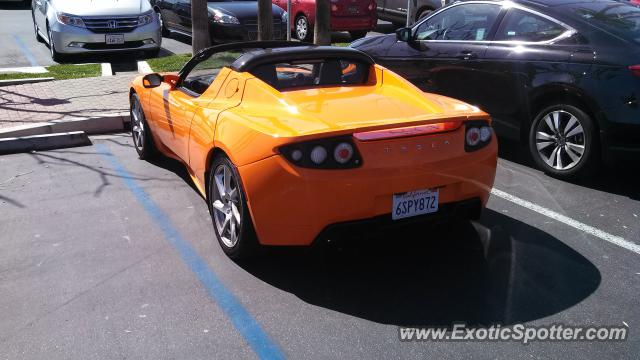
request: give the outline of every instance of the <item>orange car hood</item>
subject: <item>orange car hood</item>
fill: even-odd
[[[249,79],[246,83],[245,91],[241,105],[230,110],[251,122],[254,127],[264,133],[280,137],[290,137],[311,135],[320,133],[341,132],[354,129],[369,129],[395,126],[410,123],[415,124],[453,120],[462,120],[472,117],[485,118],[486,114],[477,108],[454,99],[432,94],[424,93],[409,84],[389,85],[378,84],[370,86],[336,87],[318,88],[279,92],[256,79]]]

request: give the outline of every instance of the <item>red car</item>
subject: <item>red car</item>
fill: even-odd
[[[364,37],[368,31],[372,30],[377,25],[377,6],[375,0],[331,0],[331,31],[348,31],[353,40]],[[292,0],[291,9],[291,30],[296,38],[302,41],[309,41],[312,37],[313,29],[315,21],[315,0]],[[285,10],[287,9],[287,0],[272,0],[273,4],[278,6]]]

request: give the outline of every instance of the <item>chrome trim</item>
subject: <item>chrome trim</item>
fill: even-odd
[[[500,6],[503,8],[516,8],[544,18],[555,23],[567,30],[555,38],[548,40],[535,42],[519,41],[510,41],[502,40],[498,41],[488,40],[416,40],[420,42],[434,42],[439,43],[443,42],[462,43],[489,44],[522,45],[546,45],[571,36],[578,33],[574,28],[552,17],[508,0],[502,1],[497,1],[478,0],[474,1],[457,2],[433,12],[416,24],[411,28],[412,36],[414,35],[420,25],[432,17],[445,10],[458,6],[468,4],[487,4]]]

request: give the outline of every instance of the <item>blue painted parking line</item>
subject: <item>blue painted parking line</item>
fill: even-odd
[[[35,58],[26,45],[19,36],[14,34],[13,37],[24,56],[25,56],[31,65],[32,66],[39,66],[39,65]]]
[[[224,285],[213,271],[182,236],[172,224],[171,220],[138,184],[106,146],[98,143],[96,147],[101,155],[105,157],[111,164],[114,170],[145,210],[150,217],[162,231],[165,237],[178,253],[184,262],[200,281],[207,291],[210,297],[214,299],[238,331],[245,339],[260,359],[285,359],[284,355],[279,348],[269,337],[259,324],[232,293]]]

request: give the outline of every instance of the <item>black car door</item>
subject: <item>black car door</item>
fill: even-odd
[[[179,19],[178,15],[176,11],[177,4],[177,0],[163,0],[157,3],[161,10],[161,13],[164,24],[164,26],[170,29],[174,29],[179,30]]]
[[[484,70],[493,79],[491,91],[480,93],[479,102],[484,110],[490,113],[494,119],[496,129],[504,135],[519,137],[521,122],[531,120],[532,112],[530,101],[537,88],[540,88],[547,84],[560,83],[571,84],[590,66],[588,58],[593,56],[593,52],[587,46],[580,43],[579,39],[570,27],[548,16],[525,8],[511,7],[504,16],[485,55]],[[571,63],[584,57],[588,59],[583,65]]]
[[[486,79],[481,72],[483,58],[488,45],[489,36],[494,30],[502,8],[499,4],[485,3],[461,3],[437,12],[412,29],[412,40],[408,42],[396,42],[381,60],[383,64],[399,73],[424,91],[437,93],[459,99],[478,106],[479,92],[484,91]]]

